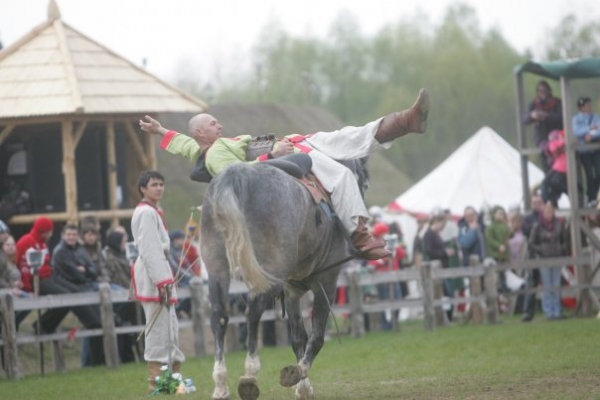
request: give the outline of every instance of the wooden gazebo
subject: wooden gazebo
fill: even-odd
[[[76,221],[90,213],[114,225],[122,218],[129,218],[139,198],[135,183],[142,170],[156,167],[155,145],[151,137],[139,131],[137,121],[146,114],[154,115],[163,112],[200,112],[206,108],[205,103],[171,86],[89,38],[62,21],[56,4],[51,0],[47,20],[15,43],[0,52],[0,196],[5,195],[11,186],[17,184],[30,194],[30,211],[13,216],[9,221],[10,225],[29,224],[41,213],[56,221]]]

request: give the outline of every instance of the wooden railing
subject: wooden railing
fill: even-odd
[[[423,312],[424,330],[431,331],[446,324],[443,309],[444,304],[470,304],[471,321],[481,323],[485,320],[492,325],[498,322],[497,272],[507,269],[522,270],[569,265],[590,265],[590,256],[584,256],[577,259],[568,257],[549,259],[528,260],[516,265],[497,265],[489,267],[480,264],[477,259],[470,260],[472,266],[442,269],[439,261],[424,262],[420,268],[414,266],[400,271],[379,272],[372,274],[364,274],[353,268],[345,269],[338,278],[338,286],[348,287],[348,303],[344,305],[332,305],[332,312],[336,315],[349,315],[351,322],[350,331],[354,337],[364,336],[364,315],[389,310],[397,311],[403,308],[416,308]],[[119,364],[117,344],[117,334],[138,333],[145,329],[145,325],[115,326],[113,311],[114,304],[130,302],[127,290],[113,291],[108,284],[102,283],[99,292],[82,293],[24,298],[15,298],[9,293],[0,294],[0,316],[2,323],[2,338],[0,342],[4,352],[4,368],[8,379],[19,379],[21,375],[18,366],[18,345],[52,342],[55,350],[55,371],[65,371],[65,365],[60,356],[60,343],[68,338],[68,332],[38,335],[27,333],[17,333],[15,326],[15,312],[20,311],[91,305],[100,306],[102,327],[97,329],[77,330],[75,338],[103,336],[105,360],[107,368],[117,368]],[[189,288],[178,288],[178,297],[182,299],[191,298],[192,314],[190,319],[181,320],[179,324],[180,329],[192,327],[194,336],[194,354],[201,357],[207,354],[205,333],[209,324],[209,305],[205,304],[206,285],[197,278],[193,278]],[[364,285],[414,281],[419,283],[421,297],[368,303],[364,301],[363,290]],[[470,296],[465,298],[442,299],[442,279],[470,277]],[[288,341],[284,322],[278,309],[264,311],[262,321],[276,321],[277,345],[283,345]],[[233,281],[230,288],[231,295],[246,293],[248,289],[242,282]],[[562,289],[562,294],[572,294],[584,290],[598,289],[588,284]],[[229,320],[230,326],[236,326],[246,321],[244,315],[232,315]],[[540,292],[540,287],[513,292],[514,295]],[[483,276],[484,288],[480,287]],[[596,298],[596,308],[600,307]],[[308,317],[308,309],[303,314]]]

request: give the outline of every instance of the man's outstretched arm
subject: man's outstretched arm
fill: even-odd
[[[201,153],[201,148],[195,140],[188,136],[165,128],[156,120],[147,115],[143,119],[139,120],[139,124],[142,131],[152,134],[162,136],[160,147],[172,154],[179,155],[189,159],[193,161],[197,160]]]

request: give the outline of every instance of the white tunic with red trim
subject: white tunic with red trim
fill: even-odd
[[[132,284],[135,299],[142,302],[159,302],[159,288],[174,282],[173,275],[165,254],[171,245],[166,227],[160,214],[152,205],[145,203],[140,203],[136,208],[132,217],[131,227],[134,240],[139,252],[139,256],[132,268]],[[173,287],[171,303],[177,302],[177,294]]]

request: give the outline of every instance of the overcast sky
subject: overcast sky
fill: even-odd
[[[324,36],[331,22],[341,10],[346,10],[357,16],[364,34],[374,34],[385,24],[415,15],[418,10],[427,16],[433,25],[437,25],[454,0],[311,0],[296,1],[275,0],[56,0],[64,22],[137,64],[147,57],[149,71],[164,79],[171,80],[184,63],[209,75],[215,72],[216,65],[230,63],[234,59],[243,60],[268,21],[279,20],[289,33],[296,35],[313,34]],[[475,8],[482,30],[498,27],[505,38],[519,51],[530,49],[535,52],[550,28],[555,27],[560,19],[571,11],[584,20],[600,21],[600,0],[462,0]],[[34,27],[46,20],[48,0],[0,0],[0,37],[5,47],[15,41]]]

